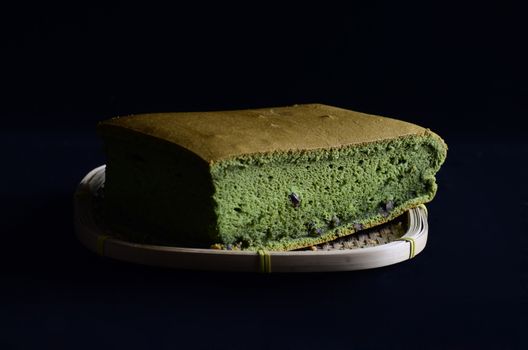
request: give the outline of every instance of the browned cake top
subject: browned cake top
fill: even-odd
[[[320,104],[307,104],[287,107],[209,112],[167,113],[142,114],[114,118],[101,122],[98,127],[102,133],[124,133],[131,132],[147,135],[176,144],[189,150],[209,162],[250,154],[280,151],[323,149],[362,144],[409,135],[425,134],[426,129],[410,123],[385,117],[376,116]]]

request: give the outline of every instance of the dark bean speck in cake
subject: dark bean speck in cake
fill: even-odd
[[[333,216],[330,221],[329,224],[330,227],[333,228],[334,228],[340,225],[340,221],[338,217],[337,216]]]
[[[293,206],[294,207],[296,208],[300,206],[300,201],[301,203],[300,197],[295,193],[293,192],[288,196]]]
[[[356,231],[362,230],[364,228],[362,224],[360,223],[354,223],[353,226]]]
[[[318,228],[314,222],[310,222],[306,224],[306,225],[308,233],[311,236],[319,236],[323,234],[323,230],[320,228]]]
[[[388,200],[388,201],[381,204],[379,212],[383,217],[388,217],[390,213],[394,208],[394,203],[392,200]]]

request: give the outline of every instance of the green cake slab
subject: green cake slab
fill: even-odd
[[[104,141],[107,158],[105,193],[102,214],[113,231],[126,235],[127,240],[141,244],[205,247],[213,246],[223,249],[286,251],[321,244],[386,222],[432,199],[437,191],[435,176],[446,156],[447,147],[441,138],[430,130],[404,121],[361,113],[325,105],[311,104],[274,108],[210,112],[145,114],[113,118],[98,124],[98,130]]]

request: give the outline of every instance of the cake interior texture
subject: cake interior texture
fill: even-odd
[[[155,138],[134,133],[117,136],[109,133],[104,136],[107,161],[103,214],[116,232],[126,232],[127,239],[143,243],[207,247],[217,242],[221,247],[247,249],[291,250],[322,243],[389,221],[416,205],[430,201],[437,191],[435,176],[446,156],[446,144],[435,134],[425,129],[419,133],[364,143],[317,149],[296,149],[241,154],[211,162],[184,148]]]

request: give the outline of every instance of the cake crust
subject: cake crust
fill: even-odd
[[[185,148],[209,163],[258,153],[285,152],[293,150],[310,150],[334,148],[368,143],[411,135],[421,135],[427,133],[435,134],[427,129],[414,124],[390,118],[366,114],[321,104],[305,104],[286,107],[208,112],[191,112],[140,114],[113,118],[99,123],[98,129],[101,134],[111,134],[116,137],[129,137],[132,132],[166,141],[170,144]]]

